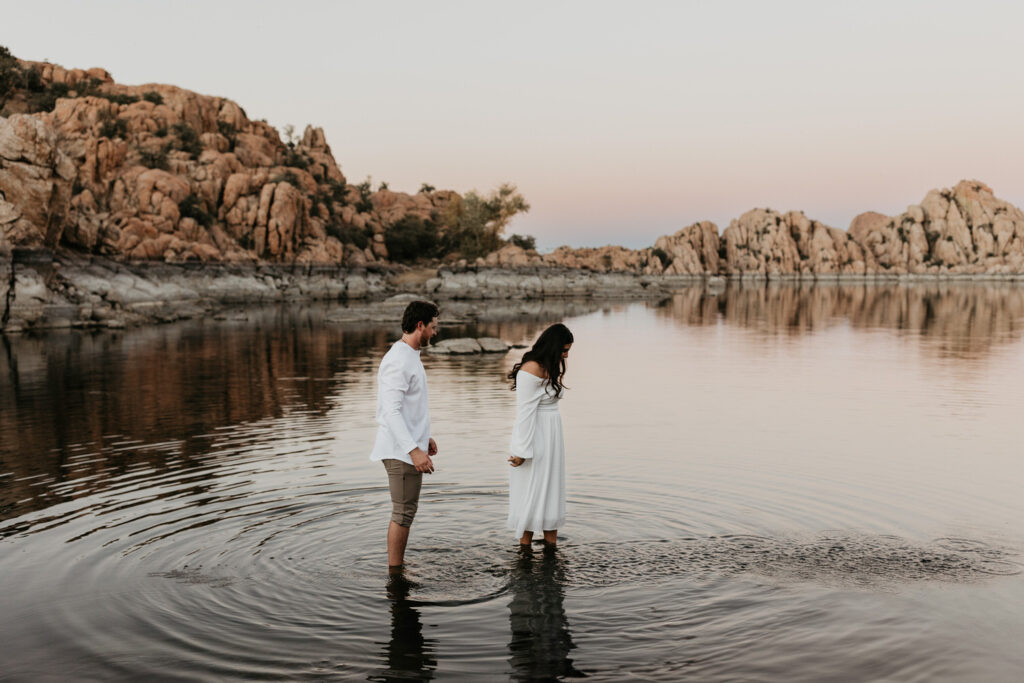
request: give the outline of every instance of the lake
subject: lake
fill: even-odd
[[[687,288],[660,302],[547,301],[475,305],[442,303],[442,337],[492,336],[527,344],[549,323],[564,321],[575,333],[561,409],[566,438],[569,517],[555,553],[522,554],[504,524],[507,504],[507,444],[516,405],[504,376],[522,352],[470,357],[425,356],[438,472],[427,477],[410,544],[407,580],[388,583],[384,538],[391,507],[382,465],[367,461],[374,435],[376,364],[400,330],[396,323],[346,323],[339,306],[268,308],[144,329],[0,337],[0,678],[7,680],[547,680],[585,676],[594,680],[727,681],[1018,681],[1024,676],[1024,463],[1024,288],[1008,284],[772,286],[731,284],[725,289]]]

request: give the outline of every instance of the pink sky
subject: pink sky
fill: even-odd
[[[507,180],[517,184],[534,209],[513,222],[511,232],[535,234],[541,247],[618,243],[639,247],[698,220],[713,220],[721,228],[749,208],[801,209],[814,218],[844,229],[860,211],[900,212],[935,187],[948,187],[965,178],[983,179],[1001,198],[1023,205],[1024,94],[1019,73],[1024,47],[1018,35],[1024,10],[1012,3],[866,2],[846,4],[813,2],[581,2],[181,3],[120,0],[96,4],[65,2],[11,4],[4,8],[4,43],[18,56],[81,67],[104,66],[122,83],[164,82],[237,100],[253,118],[265,118],[276,126],[314,124],[323,127],[337,159],[350,181],[387,180],[393,189],[415,192],[423,181],[443,188],[486,191]]]

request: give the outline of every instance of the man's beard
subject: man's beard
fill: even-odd
[[[428,335],[427,336],[425,332],[420,335],[419,343],[420,347],[424,347],[430,345],[430,339]]]

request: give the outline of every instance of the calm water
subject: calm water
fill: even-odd
[[[521,350],[504,357],[426,358],[439,470],[427,480],[409,552],[409,582],[387,585],[384,535],[390,508],[383,467],[366,459],[372,443],[376,366],[398,326],[345,323],[342,309],[268,310],[150,329],[2,339],[0,368],[0,678],[7,680],[451,680],[538,680],[586,675],[594,680],[795,681],[1017,681],[1024,677],[1024,514],[1021,407],[1024,400],[1024,288],[964,285],[944,287],[731,288],[723,291],[686,290],[659,304],[538,303],[484,308],[484,319],[469,325],[459,306],[446,306],[442,337],[474,334],[529,342],[547,323],[564,320],[576,334],[562,407],[568,459],[569,519],[555,555],[520,556],[505,523],[508,436],[515,403],[502,378]]]

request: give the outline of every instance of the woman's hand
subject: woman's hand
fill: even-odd
[[[524,463],[525,459],[520,457],[510,456],[508,460],[512,467],[517,467]]]

